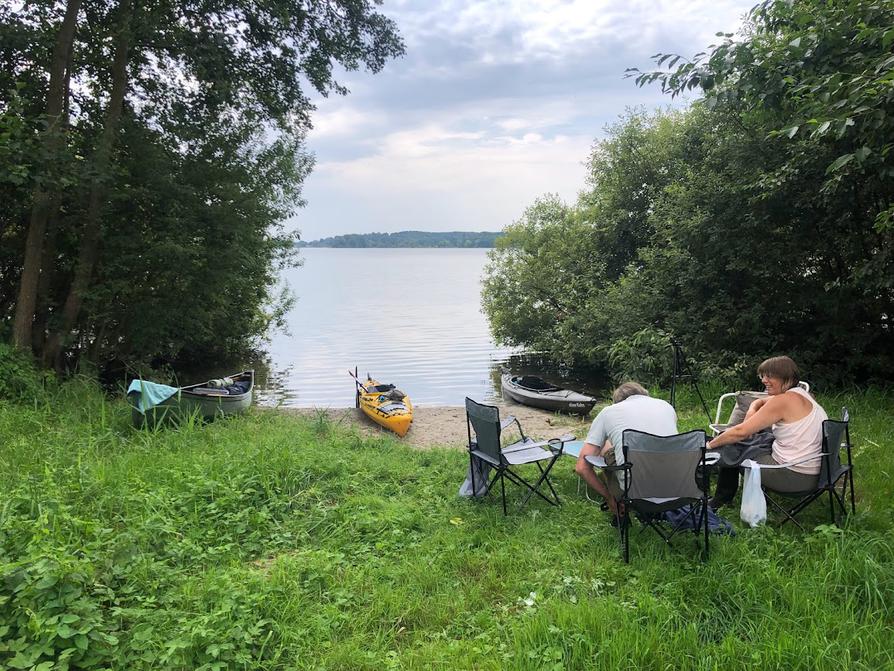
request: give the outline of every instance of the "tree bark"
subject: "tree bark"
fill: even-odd
[[[98,259],[102,207],[105,201],[110,162],[117,134],[127,87],[127,70],[130,48],[131,0],[122,0],[119,8],[121,15],[115,46],[115,53],[112,65],[112,86],[103,128],[94,156],[93,167],[88,204],[80,247],[73,280],[62,310],[60,329],[49,336],[44,352],[44,363],[60,369],[62,348],[78,320],[84,296],[89,288],[92,275]]]
[[[77,17],[82,0],[68,0],[64,17],[54,46],[46,108],[46,125],[41,141],[45,159],[50,161],[43,175],[48,178],[34,188],[31,214],[26,242],[20,286],[13,320],[12,345],[23,349],[31,346],[32,331],[41,267],[42,248],[47,222],[54,203],[58,201],[53,161],[63,141],[62,128],[68,80],[66,76],[77,26]]]
[[[56,189],[50,207],[44,238],[34,318],[32,325],[32,349],[36,357],[42,357],[48,331],[47,327],[57,251],[57,237],[60,221],[60,211],[62,203],[62,191]],[[67,132],[70,115],[70,84],[73,40],[70,45],[64,83],[64,104],[60,127]]]

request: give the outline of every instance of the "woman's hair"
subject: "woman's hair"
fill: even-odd
[[[631,396],[638,395],[649,396],[648,392],[643,386],[636,382],[631,381],[627,381],[617,387],[612,394],[612,399],[613,403],[618,403]]]
[[[786,390],[797,386],[800,380],[799,374],[799,370],[795,362],[789,356],[775,356],[767,359],[760,364],[757,370],[759,376],[768,376],[777,378],[782,380]]]

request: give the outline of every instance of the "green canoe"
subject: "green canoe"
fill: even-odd
[[[175,422],[195,414],[205,420],[242,413],[251,406],[254,381],[254,370],[249,370],[218,379],[175,389],[169,397],[162,401],[149,405],[141,392],[139,383],[132,384],[127,396],[132,408],[132,420],[135,427],[154,426],[166,420]]]

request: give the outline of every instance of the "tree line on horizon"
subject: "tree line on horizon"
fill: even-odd
[[[480,232],[454,231],[444,232],[412,231],[381,233],[347,234],[324,238],[310,242],[300,241],[295,243],[295,247],[366,248],[492,248],[501,233],[484,231]]]
[[[729,34],[707,52],[690,58],[659,53],[656,71],[631,72],[639,85],[657,83],[672,96],[694,89],[704,96],[685,111],[628,111],[594,147],[588,162],[588,188],[573,205],[548,195],[537,200],[498,242],[486,269],[481,298],[497,341],[541,352],[566,365],[591,367],[657,384],[666,383],[672,371],[671,343],[680,343],[696,373],[753,387],[756,362],[770,355],[789,354],[799,362],[808,380],[832,384],[890,384],[894,371],[894,33],[894,4],[860,0],[769,0],[753,8],[738,40]]]
[[[332,0],[323,4],[283,0],[225,0],[209,3],[186,0],[60,0],[0,4],[0,338],[56,369],[72,368],[79,361],[208,361],[242,352],[285,313],[290,297],[275,290],[279,267],[295,262],[292,236],[281,225],[302,204],[301,187],[314,162],[304,143],[314,108],[308,94],[347,94],[334,73],[363,68],[374,73],[405,50],[394,23],[379,12],[377,0]]]

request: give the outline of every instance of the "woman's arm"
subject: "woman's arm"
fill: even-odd
[[[768,398],[758,398],[753,401],[750,405],[747,411],[744,419],[749,419],[767,402]]]
[[[782,420],[785,414],[788,399],[783,395],[769,397],[758,407],[757,411],[753,413],[740,424],[731,427],[718,436],[709,441],[707,445],[708,449],[714,449],[737,442]]]

